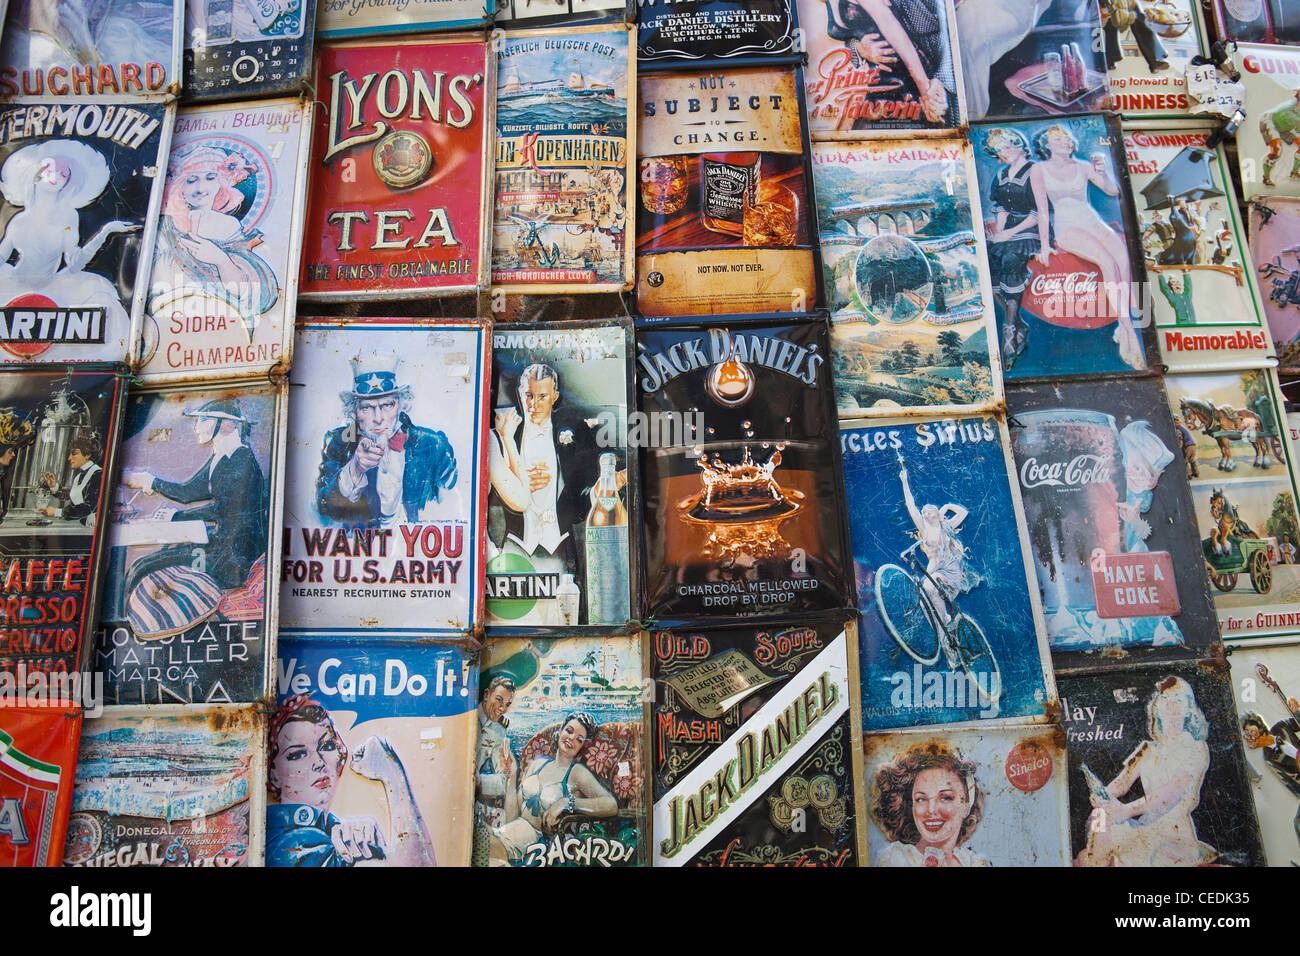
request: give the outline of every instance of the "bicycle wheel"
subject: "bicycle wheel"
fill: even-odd
[[[940,645],[932,613],[916,579],[902,568],[892,564],[885,564],[878,569],[875,579],[875,593],[881,617],[888,631],[906,654],[922,665],[932,665],[939,659]]]
[[[994,706],[1001,696],[1001,679],[999,667],[980,625],[962,611],[955,619],[953,630],[953,648],[958,663],[972,679],[977,686],[980,699],[985,706]]]

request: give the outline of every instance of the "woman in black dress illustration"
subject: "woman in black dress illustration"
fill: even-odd
[[[1029,159],[1029,144],[1021,133],[1013,129],[995,128],[988,133],[983,149],[1003,164],[996,174],[990,188],[990,210],[996,218],[986,224],[988,258],[994,294],[1002,308],[1001,347],[1004,369],[1009,370],[1027,347],[1028,328],[1020,316],[1021,301],[1029,279],[1028,263],[1039,250],[1037,205],[1030,181],[1033,164]]]

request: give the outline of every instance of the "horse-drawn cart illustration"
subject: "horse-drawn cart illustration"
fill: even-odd
[[[1254,590],[1260,594],[1268,593],[1272,585],[1272,563],[1270,557],[1270,539],[1259,537],[1239,516],[1236,509],[1227,499],[1223,491],[1216,488],[1211,497],[1211,514],[1214,524],[1210,535],[1201,541],[1210,579],[1218,591],[1229,592],[1235,588],[1239,574],[1247,572]]]
[[[1180,418],[1191,431],[1199,431],[1217,443],[1221,460],[1215,465],[1219,470],[1232,471],[1238,466],[1231,447],[1234,442],[1251,446],[1254,452],[1252,467],[1266,469],[1271,466],[1270,455],[1279,464],[1286,465],[1282,436],[1277,424],[1272,401],[1266,396],[1259,396],[1246,409],[1237,409],[1229,405],[1221,406],[1209,401],[1192,397],[1183,398],[1179,404]]]

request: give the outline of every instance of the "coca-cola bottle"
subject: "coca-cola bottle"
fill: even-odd
[[[744,207],[746,196],[753,203],[760,172],[761,156],[756,152],[735,152],[731,153],[706,153],[700,157],[701,213],[703,226],[712,231],[737,237],[743,234]]]

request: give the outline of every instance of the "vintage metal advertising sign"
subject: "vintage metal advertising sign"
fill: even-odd
[[[634,406],[631,381],[631,322],[500,324],[493,333],[492,431],[488,435],[487,624],[493,628],[559,628],[569,632],[588,627],[627,630],[627,622],[640,614],[633,596],[639,563],[630,530],[637,525],[639,475],[629,449],[629,406]],[[632,437],[639,443],[650,440],[649,429],[634,423]]]
[[[794,0],[761,0],[746,3],[735,0],[684,0],[680,2],[647,0],[639,4],[637,66],[639,72],[676,67],[693,67],[725,65],[730,62],[796,62],[800,53]]]
[[[67,823],[71,802],[82,719],[80,715],[55,708],[32,709],[5,707],[0,710],[0,821],[0,867],[57,867],[62,862]]]
[[[277,365],[287,366],[291,352],[310,138],[310,106],[284,99],[234,106],[199,107],[181,111],[176,125],[158,229],[147,310],[144,318],[140,377],[147,383],[261,374]]]
[[[1290,0],[1213,0],[1212,6],[1217,36],[1243,42],[1278,44],[1292,44],[1300,41],[1300,21]]]
[[[184,4],[170,0],[108,0],[93,4],[44,3],[18,0],[8,5],[0,51],[0,96],[60,97],[77,96],[131,97],[135,100],[170,100],[179,93]]]
[[[412,0],[408,3],[395,3],[390,0],[318,0],[318,10],[316,22],[317,34],[321,39],[336,39],[354,37],[374,37],[480,27],[486,26],[492,17],[492,4],[483,0]]]
[[[1291,644],[1270,647],[1244,646],[1230,647],[1228,658],[1240,732],[1245,746],[1246,764],[1267,859],[1270,866],[1294,866],[1300,863],[1300,835],[1295,824],[1300,812],[1300,773],[1295,756],[1300,744],[1300,644]]]
[[[639,634],[590,637],[491,639],[481,656],[474,847],[474,865],[628,867],[648,863],[646,770],[643,737],[643,666]]]
[[[657,316],[809,311],[819,303],[815,242],[815,222],[802,116],[802,86],[796,69],[757,68],[646,75],[640,79],[641,124],[638,137],[639,201],[637,208],[637,304],[643,314]]]
[[[394,319],[300,321],[291,384],[303,388],[290,407],[289,431],[294,437],[286,454],[285,525],[280,622],[283,627],[349,634],[359,629],[380,630],[402,637],[468,637],[481,622],[484,594],[484,514],[486,503],[486,403],[489,381],[489,325],[485,322]]]
[[[1085,112],[1102,108],[1108,95],[1107,64],[1102,45],[1094,42],[1102,33],[1098,5],[1070,0],[955,0],[958,40],[969,115],[972,121],[988,117],[1048,115]]]
[[[632,20],[632,8],[628,0],[551,0],[534,5],[532,0],[496,0],[495,20],[499,25],[510,28],[519,28],[595,21]]]
[[[1012,444],[1048,636],[1057,667],[1206,656],[1218,641],[1218,629],[1212,614],[1193,502],[1179,455],[1180,441],[1171,421],[1160,379],[1146,378],[1114,383],[1083,382],[1008,388],[1008,411]]]
[[[1001,401],[1001,378],[994,353],[996,339],[992,303],[973,164],[969,145],[959,141],[915,141],[864,143],[816,143],[812,153],[826,302],[831,310],[837,406],[841,419],[896,413],[903,407],[927,411],[984,409]]]
[[[176,108],[158,103],[132,101],[98,102],[76,99],[0,107],[0,218],[3,222],[0,255],[0,362],[132,361],[152,259],[155,226],[162,197],[162,173],[171,138]]]
[[[0,646],[0,672],[15,674],[21,685],[24,675],[82,672],[88,662],[102,578],[102,557],[126,383],[120,366],[78,366],[59,369],[27,367],[0,370],[0,571],[3,575],[3,642]]]
[[[1106,670],[1059,676],[1059,686],[1069,762],[1071,851],[1077,866],[1256,866],[1264,863],[1260,832],[1249,791],[1246,765],[1226,666],[1192,662],[1169,663],[1122,670]]]
[[[315,300],[353,301],[473,291],[486,281],[485,186],[491,125],[491,65],[487,44],[480,38],[452,37],[402,41],[323,44],[317,51],[316,87],[321,104],[316,113],[307,219],[304,234],[300,297]]]
[[[1030,559],[1019,496],[1008,478],[1013,468],[1004,424],[991,418],[894,420],[876,427],[843,429],[841,444],[861,621],[861,695],[864,731],[979,720],[1047,721],[1055,698],[1041,616],[1027,569]]]
[[[1192,59],[1204,53],[1208,46],[1199,3],[1194,0],[1162,0],[1145,4],[1132,0],[1101,0],[1102,34],[1111,93],[1108,106],[1128,120],[1164,120],[1188,118],[1194,103],[1189,97],[1186,86],[1186,74]]]
[[[855,627],[835,617],[772,623],[766,626],[652,632],[649,637],[655,699],[653,705],[654,862],[655,866],[762,867],[855,866],[866,864],[862,833],[861,740],[849,689],[857,674]]]
[[[1202,553],[1210,579],[1219,626],[1224,638],[1248,638],[1282,634],[1300,634],[1300,569],[1293,560],[1300,543],[1300,521],[1297,516],[1296,494],[1275,371],[1264,369],[1229,373],[1170,375],[1166,380],[1169,404],[1174,415],[1201,540]]]
[[[281,642],[277,676],[278,707],[270,719],[267,790],[267,865],[281,867],[425,866],[466,866],[470,863],[474,787],[471,771],[478,725],[474,719],[478,671],[474,657],[451,645],[366,640],[377,635],[354,633],[343,643],[334,634],[299,633]]]
[[[643,453],[647,613],[669,625],[679,619],[754,618],[786,613],[849,607],[851,602],[838,439],[825,367],[829,338],[825,319],[791,323],[771,317],[749,324],[644,329],[637,335],[640,410],[644,416],[689,416],[696,437]]]
[[[1165,129],[1124,132],[1124,141],[1141,245],[1152,290],[1154,321],[1161,356],[1166,366],[1174,371],[1259,366],[1270,363],[1273,352],[1260,301],[1255,271],[1237,209],[1226,161],[1221,149],[1206,149],[1207,132]]]
[[[1293,46],[1240,44],[1235,55],[1245,92],[1243,107],[1249,119],[1238,133],[1237,142],[1242,194],[1248,200],[1255,196],[1300,196],[1300,146],[1296,134],[1300,127],[1300,51]]]
[[[909,0],[868,6],[847,0],[798,0],[799,19],[808,49],[808,65],[804,75],[810,131],[814,139],[859,139],[865,135],[913,135],[954,130],[966,125],[964,89],[958,78],[960,65],[955,39],[955,19],[951,0]]]
[[[628,175],[628,153],[635,134],[630,78],[634,75],[634,38],[625,25],[505,33],[495,47],[497,68],[495,184],[492,236],[492,283],[517,291],[615,291],[630,286],[632,261],[627,211],[633,198]]]
[[[311,73],[317,4],[316,0],[267,0],[255,3],[244,0],[195,0],[186,4],[183,100],[193,102],[298,93],[306,84]]]
[[[175,708],[113,707],[97,720],[85,720],[63,862],[65,866],[127,867],[200,866],[259,866],[263,864],[266,812],[266,719],[254,706],[213,706],[179,711]]]
[[[983,203],[984,225],[1005,379],[1102,374],[1145,370],[1150,364],[1142,290],[1146,275],[1138,244],[1121,130],[1112,113],[1044,121],[973,125],[971,134]]]
[[[1300,364],[1300,197],[1258,196],[1248,202],[1250,223],[1250,251],[1253,257],[1269,334],[1281,367],[1294,367]]]
[[[941,728],[864,736],[865,784],[870,823],[867,834],[871,865],[883,867],[1065,866],[1069,860],[1066,746],[1059,728],[978,727],[964,730]]]
[[[120,479],[110,514],[107,590],[101,610],[95,669],[104,673],[107,701],[121,704],[254,702],[268,695],[275,647],[280,559],[286,385],[247,383],[236,387],[180,388],[131,392],[124,416]]]

